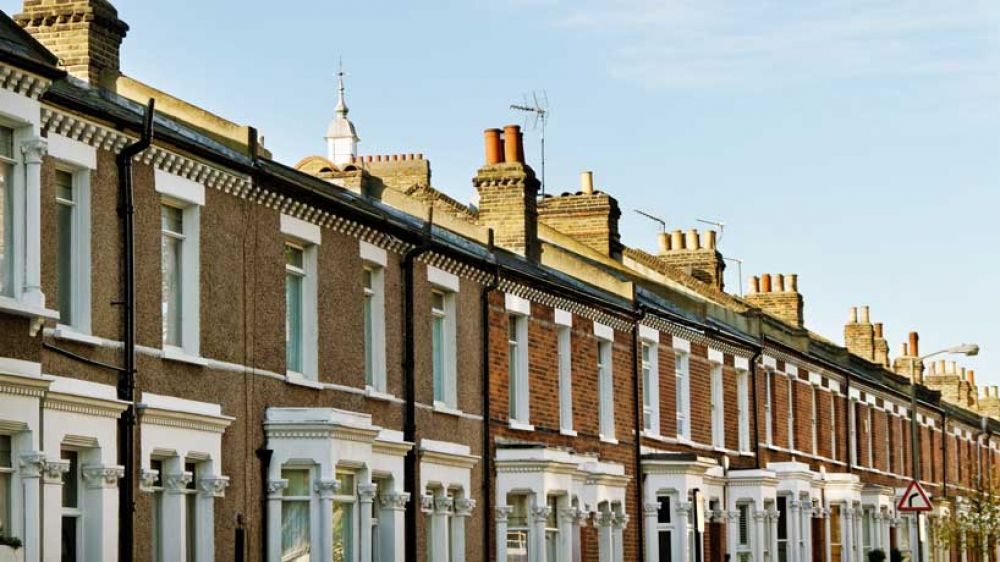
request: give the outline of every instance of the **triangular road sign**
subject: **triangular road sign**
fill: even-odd
[[[909,485],[897,504],[897,511],[902,512],[921,512],[930,511],[934,508],[928,496],[918,481],[913,480]]]

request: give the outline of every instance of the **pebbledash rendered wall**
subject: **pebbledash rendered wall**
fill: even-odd
[[[690,513],[694,489],[706,500],[708,526],[702,542],[704,560],[731,558],[743,547],[736,532],[740,502],[750,502],[755,532],[776,526],[776,500],[781,496],[814,528],[807,551],[789,553],[790,560],[829,556],[831,508],[847,528],[868,509],[879,516],[868,546],[912,550],[917,523],[895,511],[894,502],[912,477],[910,448],[910,378],[812,336],[803,329],[798,288],[733,303],[710,286],[718,281],[718,261],[710,275],[684,277],[682,258],[653,259],[644,270],[622,266],[617,202],[594,189],[536,202],[538,184],[523,155],[516,126],[504,131],[508,145],[491,147],[475,186],[491,191],[481,208],[464,219],[496,230],[501,248],[441,230],[431,234],[429,251],[413,263],[413,301],[406,307],[402,256],[427,241],[424,220],[233,146],[161,112],[154,146],[136,159],[134,177],[137,341],[134,560],[183,559],[185,494],[195,495],[197,560],[274,560],[284,482],[271,457],[297,468],[309,459],[295,457],[329,446],[326,458],[314,459],[313,523],[327,522],[329,503],[338,500],[330,459],[359,478],[351,501],[393,532],[385,541],[356,535],[355,558],[376,550],[381,560],[496,560],[506,556],[511,497],[530,497],[526,554],[539,562],[549,521],[556,521],[559,561],[661,560],[660,534],[671,531],[670,556],[686,559],[693,547],[679,518]],[[118,58],[73,61],[90,85],[67,78],[40,46],[0,15],[4,36],[20,49],[1,49],[0,124],[14,130],[16,277],[12,295],[0,299],[0,434],[11,440],[9,534],[24,541],[25,561],[60,559],[64,449],[78,453],[83,506],[80,559],[116,559],[122,436],[116,423],[128,404],[117,398],[118,374],[66,354],[117,366],[122,360],[122,227],[116,154],[139,135],[141,107],[97,88],[113,88]],[[982,434],[982,412],[945,402],[937,392],[919,385],[922,482],[935,499],[935,518],[961,508],[960,498],[991,481],[1000,428],[992,418]],[[196,353],[163,351],[161,201],[189,197],[198,210]],[[56,170],[72,172],[86,195],[89,327],[63,327],[58,316]],[[316,256],[316,367],[314,379],[290,375],[285,365],[285,242],[308,230]],[[454,289],[456,404],[435,403],[432,384],[431,287],[445,283]],[[373,258],[383,273],[386,389],[365,386],[363,271]],[[66,32],[85,33],[89,25],[111,22],[116,51],[125,30],[104,2],[26,2],[26,10],[61,10],[66,20],[26,17],[18,20],[54,50],[60,45],[38,29],[54,21],[73,21],[72,14],[95,14]],[[517,315],[526,321],[527,420],[511,420],[509,323]],[[639,354],[642,344],[656,349],[656,426],[641,429],[643,393]],[[562,427],[557,330],[569,329],[573,405],[572,429]],[[599,341],[609,342],[614,435],[601,435]],[[359,173],[379,191],[406,190],[390,165]],[[414,436],[406,441],[406,373],[412,367]],[[863,534],[850,527],[853,545],[840,544],[842,561],[863,556]],[[688,364],[687,409],[678,412],[678,361]],[[328,528],[315,532],[314,557],[332,552]],[[415,454],[414,488],[404,487],[404,458]],[[397,541],[412,516],[414,544]],[[759,542],[746,547],[758,559],[772,548]],[[713,370],[722,374],[719,395],[713,394]],[[659,519],[670,501],[671,527]],[[574,222],[569,214],[586,211],[587,221]],[[406,331],[407,310],[413,310],[413,331]],[[713,431],[716,407],[726,412]],[[677,429],[680,412],[690,435]]]

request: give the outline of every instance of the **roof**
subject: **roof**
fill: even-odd
[[[0,10],[0,60],[13,64],[49,78],[55,79],[64,76],[65,72],[58,67],[58,58],[18,25],[14,21],[8,14]]]

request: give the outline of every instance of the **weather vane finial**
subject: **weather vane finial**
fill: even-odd
[[[346,116],[348,109],[345,102],[345,96],[344,77],[346,74],[343,69],[343,62],[341,56],[338,63],[338,71],[336,75],[338,79],[338,101],[336,109],[337,113]]]

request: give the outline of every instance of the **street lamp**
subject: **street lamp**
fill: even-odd
[[[922,365],[926,359],[939,355],[950,354],[954,355],[975,356],[979,354],[979,346],[975,344],[962,344],[944,349],[932,353],[917,357],[913,366],[911,390],[911,439],[912,465],[912,473],[915,481],[919,481],[921,477],[920,456],[920,442],[918,437],[916,375],[916,364]],[[918,514],[917,553],[917,562],[923,562],[923,547],[919,529],[921,514]],[[911,332],[911,340],[916,347],[916,334]],[[916,349],[911,349],[911,352],[916,353]]]

